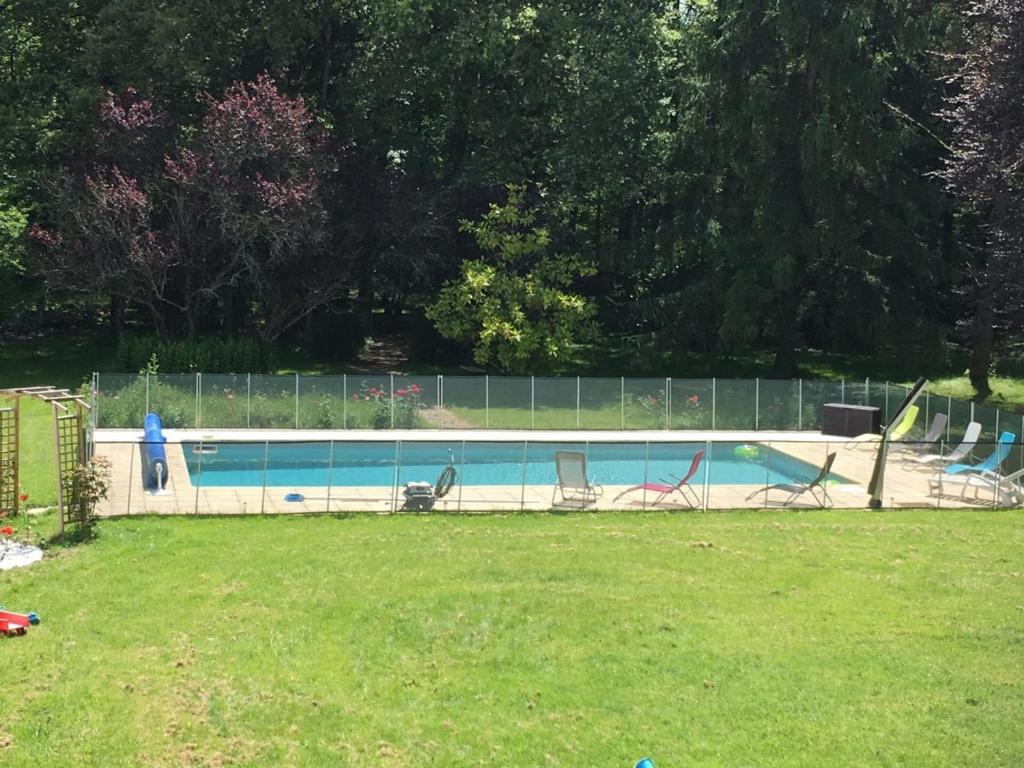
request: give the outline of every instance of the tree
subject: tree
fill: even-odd
[[[78,294],[115,296],[126,302],[137,303],[147,307],[156,326],[163,329],[161,301],[174,257],[151,227],[152,202],[136,181],[115,167],[100,169],[79,179],[66,173],[51,182],[51,217],[63,223],[59,230],[50,231],[34,223],[29,232],[38,254],[36,266],[54,288]]]
[[[507,372],[517,374],[546,372],[555,364],[566,361],[574,345],[594,333],[594,305],[571,290],[576,279],[594,274],[595,269],[575,255],[550,253],[550,236],[547,229],[535,226],[536,213],[524,205],[525,187],[510,184],[505,204],[493,204],[479,222],[462,221],[463,230],[473,235],[485,257],[464,261],[459,279],[446,282],[427,314],[442,335],[454,340],[472,342],[474,358],[481,366],[495,365]]]
[[[302,99],[292,99],[280,93],[270,78],[262,75],[253,82],[230,85],[221,99],[206,98],[207,110],[200,129],[188,145],[156,161],[148,135],[163,124],[151,103],[132,91],[117,99],[109,95],[99,104],[96,159],[81,172],[66,168],[50,183],[49,230],[37,222],[31,233],[39,248],[38,267],[53,288],[66,291],[112,295],[127,303],[148,307],[160,334],[184,331],[191,336],[220,313],[220,328],[230,333],[240,328],[233,321],[240,317],[260,339],[271,342],[306,315],[346,294],[349,276],[344,256],[329,249],[321,184],[335,169],[323,135]],[[122,170],[122,164],[135,170],[135,177]]]
[[[940,145],[906,114],[929,115],[934,93],[927,49],[941,25],[940,9],[928,1],[839,3],[720,0],[693,10],[680,42],[690,48],[680,70],[679,148],[668,159],[679,181],[667,190],[671,213],[679,218],[675,264],[665,259],[653,265],[666,271],[658,281],[672,292],[663,295],[668,314],[694,308],[702,319],[701,332],[717,337],[723,346],[767,347],[775,352],[773,375],[787,378],[795,373],[795,352],[807,330],[814,330],[833,348],[865,347],[878,353],[880,341],[904,333],[899,346],[934,350],[939,339],[933,299],[942,277],[942,221],[947,207],[940,190],[925,177],[930,165],[937,167]]]
[[[965,46],[954,82],[957,88],[943,113],[952,129],[952,145],[943,173],[949,188],[982,221],[987,239],[970,272],[974,308],[970,381],[981,398],[990,394],[989,375],[993,352],[995,326],[1024,330],[1024,0],[972,0],[961,5],[967,30]]]
[[[253,331],[266,342],[275,339],[306,315],[344,295],[349,277],[343,256],[327,249],[326,213],[321,195],[321,183],[335,170],[334,162],[327,152],[326,139],[303,100],[282,95],[271,78],[262,74],[253,82],[232,84],[219,101],[207,97],[208,110],[197,138],[166,163],[166,176],[172,185],[171,226],[173,247],[182,255],[181,291],[186,306],[208,306],[215,300],[221,301],[229,332],[239,302],[245,305],[253,320]]]

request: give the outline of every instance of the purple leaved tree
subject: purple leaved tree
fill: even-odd
[[[949,100],[944,115],[952,128],[952,148],[943,174],[950,190],[980,218],[985,234],[985,247],[976,256],[973,266],[974,313],[970,380],[982,398],[991,392],[988,378],[992,360],[995,328],[1002,327],[1018,333],[1024,330],[1024,0],[964,0],[961,5],[966,20],[967,42],[954,83],[957,92]]]

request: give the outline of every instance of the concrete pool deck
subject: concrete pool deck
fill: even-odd
[[[192,484],[181,442],[381,442],[486,443],[501,442],[558,443],[707,443],[747,443],[764,445],[819,468],[829,452],[837,452],[833,472],[852,482],[827,486],[834,508],[867,508],[867,490],[877,451],[877,443],[806,432],[696,431],[540,431],[428,430],[271,430],[165,429],[169,482],[161,493],[145,489],[142,481],[141,430],[96,429],[92,435],[96,454],[112,461],[109,498],[98,505],[97,513],[103,517],[145,514],[265,514],[343,512],[392,512],[402,509],[401,488],[384,487],[197,487]],[[467,486],[458,485],[433,508],[441,512],[484,512],[530,510],[691,509],[676,499],[653,506],[653,494],[637,492],[615,500],[628,486],[605,486],[603,496],[594,503],[553,502],[551,485]],[[884,507],[941,507],[992,506],[991,494],[960,499],[957,487],[947,487],[941,496],[930,490],[928,481],[937,471],[891,455],[887,464]],[[693,486],[706,509],[780,508],[787,494],[778,492],[746,499],[758,486],[709,484]],[[794,508],[816,508],[816,504],[806,493],[788,506]],[[286,493],[300,492],[306,499],[300,502],[285,502]]]

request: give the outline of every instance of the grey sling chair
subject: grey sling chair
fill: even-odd
[[[552,497],[552,505],[555,504],[556,494],[561,493],[561,502],[577,502],[584,506],[589,503],[596,502],[603,494],[603,487],[593,482],[587,477],[586,458],[582,452],[572,451],[556,451],[555,456],[556,471],[558,479]]]
[[[945,431],[948,417],[943,413],[936,413],[926,434],[919,440],[907,441],[893,444],[890,448],[890,454],[899,452],[909,454],[906,458],[912,458],[914,454],[922,453],[927,447],[938,443]]]
[[[781,483],[766,486],[751,493],[745,500],[750,500],[761,493],[765,493],[767,498],[767,493],[772,490],[780,490],[791,494],[782,502],[784,507],[805,493],[809,493],[821,509],[831,502],[825,484],[837,455],[834,451],[828,455],[816,478],[808,482]],[[820,498],[814,489],[820,489],[822,494]]]

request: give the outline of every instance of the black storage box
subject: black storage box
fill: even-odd
[[[836,403],[830,403],[823,406],[822,429],[822,434],[839,436],[852,437],[864,434],[881,434],[880,409],[877,407],[852,405]]]

